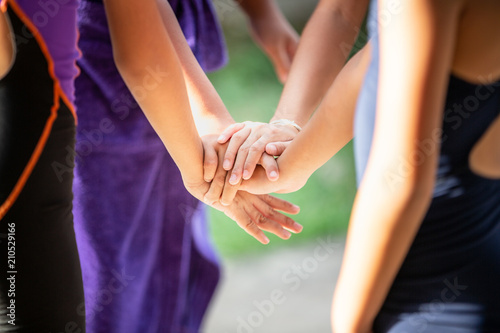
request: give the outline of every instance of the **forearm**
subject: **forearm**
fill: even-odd
[[[370,61],[370,48],[368,44],[346,64],[327,93],[317,111],[306,126],[285,151],[278,161],[282,176],[286,178],[287,173],[298,169],[302,170],[307,177],[325,163],[353,138],[353,121],[357,98],[362,84],[365,73]]]
[[[350,50],[355,40],[368,6],[368,1],[321,1],[312,16],[302,34],[298,49],[296,54],[276,112],[272,120],[283,118],[293,120],[301,126],[307,122],[324,95],[344,65]]]
[[[165,29],[155,1],[109,1],[104,1],[111,35],[114,55],[116,64],[128,87],[143,110],[148,119],[168,150],[184,177],[192,179],[203,176],[202,162],[203,154],[201,141],[196,130],[191,113],[183,75],[175,50]]]
[[[408,182],[401,183],[396,189],[387,187],[385,172],[379,171],[367,176],[358,192],[349,226],[343,263],[335,291],[332,309],[332,327],[336,333],[353,332],[370,332],[375,318],[413,241],[430,202],[432,190],[424,189],[417,184]]]
[[[234,122],[217,92],[209,80],[189,47],[175,15],[167,1],[158,0],[157,3],[165,28],[171,40],[180,61],[184,76],[192,112],[200,136],[211,134],[218,134]]]
[[[248,17],[250,21],[257,21],[261,19],[266,19],[266,18],[274,15],[278,15],[282,16],[281,12],[275,1],[276,0],[237,0],[238,4]]]

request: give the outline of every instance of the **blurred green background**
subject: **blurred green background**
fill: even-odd
[[[271,243],[267,245],[262,245],[237,226],[237,224],[218,211],[211,209],[210,213],[212,233],[217,247],[223,257],[233,256],[258,251],[266,251],[285,246],[293,246],[297,243],[311,241],[323,235],[345,233],[356,189],[352,147],[350,143],[311,177],[305,187],[297,192],[278,196],[286,199],[301,207],[301,212],[293,218],[304,226],[304,230],[299,234],[286,241],[273,235],[269,236]],[[224,29],[230,59],[228,65],[222,70],[209,74],[210,79],[233,117],[238,122],[248,120],[268,122],[275,110],[283,87],[277,79],[272,65],[268,59],[254,43],[248,34],[245,19],[234,5],[223,0],[215,3]],[[277,1],[287,17],[297,31],[300,33],[318,1],[292,0]]]

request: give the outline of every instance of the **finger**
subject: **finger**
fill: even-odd
[[[227,127],[220,135],[217,140],[220,144],[227,142],[235,133],[239,131],[245,127],[245,123],[236,123]]]
[[[223,190],[220,200],[221,204],[225,206],[229,206],[233,201],[239,189],[241,182],[241,181],[236,185],[231,185],[229,182],[230,173],[228,172],[227,171],[226,179]]]
[[[280,223],[284,218],[288,218],[280,213],[275,211],[268,205],[263,201],[258,199],[253,202],[253,209],[246,212],[251,216],[251,218],[259,229],[264,230],[270,232],[283,239],[288,239],[291,237],[291,233],[283,227]]]
[[[266,150],[265,148],[266,153],[272,156],[280,156],[289,145],[290,145],[291,141],[286,141],[288,142],[276,142],[268,143],[266,146]]]
[[[248,154],[244,163],[242,178],[246,180],[250,179],[254,171],[256,166],[261,158],[265,150],[266,144],[266,140],[262,137],[256,141],[251,145],[249,149]]]
[[[241,146],[247,139],[251,132],[250,128],[245,128],[233,135],[229,143],[224,157],[223,166],[224,170],[232,170],[234,162],[237,155]]]
[[[274,209],[267,203],[263,200],[259,200],[261,201],[254,202],[254,206],[260,213],[262,215],[257,217],[261,220],[257,220],[257,225],[260,229],[268,231],[273,233],[279,237],[284,239],[288,239],[291,235],[289,231],[296,233],[302,232],[302,226],[296,222],[291,218],[279,212]]]
[[[208,204],[209,205],[213,205],[219,202],[224,187],[224,183],[226,178],[227,171],[221,168],[218,168],[214,177],[210,185],[209,191],[205,194],[204,198],[204,202]]]
[[[289,214],[293,214],[294,215],[299,213],[300,211],[300,207],[289,202],[285,200],[269,195],[259,195],[259,197],[275,210],[278,210]]]
[[[267,177],[270,181],[274,181],[278,180],[279,176],[279,172],[278,165],[274,157],[266,153],[264,153],[261,158],[260,163],[262,166],[266,171]]]
[[[235,221],[243,230],[263,244],[268,244],[270,241],[268,237],[264,233],[261,229],[258,228],[256,223],[252,217],[247,213],[245,209],[241,209],[234,213],[230,211],[225,211],[226,215]]]
[[[203,163],[204,173],[204,180],[207,182],[211,182],[214,177],[217,170],[218,164],[218,156],[216,151],[213,146],[204,143],[204,159]]]
[[[244,163],[247,158],[250,148],[250,147],[247,142],[252,141],[249,137],[246,142],[242,145],[238,151],[233,167],[231,172],[231,176],[229,180],[230,184],[234,185],[240,182],[242,179]]]
[[[258,197],[262,200],[262,204],[257,208],[275,222],[279,223],[281,227],[285,228],[295,233],[300,233],[304,227],[298,223],[291,218],[276,211],[282,209],[275,208],[274,205],[291,205],[295,207],[295,213],[290,214],[294,214],[298,213],[299,207],[298,207],[278,198],[267,195],[261,195]]]

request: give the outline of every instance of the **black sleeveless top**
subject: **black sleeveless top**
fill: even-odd
[[[476,174],[470,169],[468,159],[473,147],[500,114],[500,82],[487,85],[475,85],[450,74],[442,125],[441,148],[432,202],[415,239],[395,280],[374,325],[374,332],[500,332],[500,179],[487,179]],[[379,47],[377,34],[376,13],[377,1],[372,1],[368,26],[372,35],[372,59],[359,98],[355,117],[354,142],[358,182],[362,178],[370,150],[376,113]],[[418,154],[428,154],[424,142]]]

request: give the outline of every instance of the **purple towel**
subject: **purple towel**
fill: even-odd
[[[82,52],[80,77],[76,80],[76,102],[79,121],[77,137],[74,213],[76,233],[83,271],[87,325],[87,332],[128,333],[166,332],[171,333],[198,332],[200,324],[219,278],[219,265],[207,231],[205,206],[197,202],[184,188],[179,171],[129,92],[119,75],[113,62],[109,33],[102,3],[83,1],[79,9],[80,47]],[[183,1],[173,0],[172,4],[191,47],[205,70],[218,68],[226,62],[225,47],[210,2],[202,0]]]

